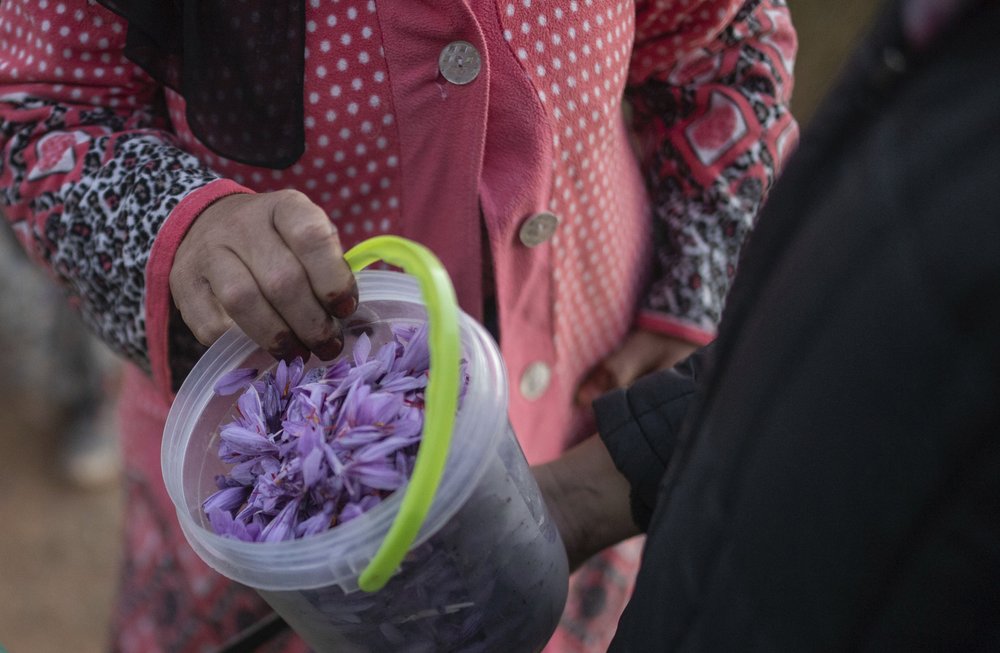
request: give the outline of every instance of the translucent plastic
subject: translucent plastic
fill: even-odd
[[[567,594],[567,566],[564,550],[507,420],[507,381],[501,358],[492,339],[473,319],[460,315],[462,350],[471,378],[456,423],[442,481],[419,534],[396,575],[377,593],[358,591],[358,577],[377,550],[399,508],[402,489],[366,514],[313,537],[277,543],[251,543],[224,538],[210,531],[200,505],[216,488],[214,476],[226,470],[218,458],[218,426],[230,417],[235,397],[215,397],[211,387],[222,374],[240,367],[272,368],[275,362],[238,331],[227,333],[200,361],[182,387],[168,417],[162,451],[165,482],[187,540],[205,562],[229,578],[255,588],[316,651],[539,651],[555,628]],[[426,320],[416,282],[405,274],[367,271],[357,274],[362,306],[346,327],[345,350],[349,352],[357,336],[367,332],[375,347],[391,338],[389,324]],[[312,358],[306,367],[323,364]]]

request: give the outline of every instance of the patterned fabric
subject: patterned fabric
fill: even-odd
[[[782,3],[692,2],[662,2],[639,11],[636,27],[636,50],[629,85],[658,221],[657,277],[644,304],[649,311],[711,333],[718,318],[739,247],[781,157],[794,141],[794,123],[786,113],[795,43]],[[171,93],[172,129],[182,135],[183,145],[199,154],[203,169],[180,153],[152,149],[133,159],[139,165],[163,156],[190,177],[175,180],[176,195],[159,199],[146,188],[114,187],[108,201],[123,197],[158,207],[140,241],[147,242],[182,195],[216,177],[204,165],[217,167],[237,181],[261,189],[292,186],[317,191],[315,200],[327,206],[349,243],[360,235],[394,230],[400,191],[373,193],[373,189],[389,190],[397,184],[390,128],[394,119],[389,98],[377,91],[388,79],[384,58],[378,49],[358,53],[356,62],[341,58],[307,67],[307,76],[319,84],[336,74],[343,81],[322,89],[343,108],[307,113],[306,127],[317,131],[325,120],[337,124],[313,143],[332,150],[328,156],[307,156],[289,171],[265,171],[235,164],[198,147],[186,125],[183,101]],[[16,165],[20,148],[44,146],[56,168],[35,170],[32,181],[43,175],[83,174],[73,186],[85,188],[94,169],[63,169],[79,158],[101,167],[100,142],[93,130],[69,131],[75,126],[103,126],[121,142],[121,132],[154,125],[143,100],[151,94],[146,77],[119,54],[109,59],[107,51],[123,41],[124,26],[93,8],[73,10],[70,25],[91,22],[69,49],[57,54],[42,38],[51,35],[51,20],[29,21],[35,29],[17,25],[22,3],[12,2],[0,39],[11,55],[0,62],[0,70],[10,70],[10,82],[36,71],[64,81],[97,77],[104,82],[89,99],[67,85],[62,99],[73,102],[53,105],[54,115],[40,122],[36,114],[21,125],[28,131],[12,136],[5,158]],[[111,277],[129,273],[118,268],[101,281],[73,288],[88,300],[98,290],[92,286],[125,287],[117,326],[101,317],[103,301],[97,296],[87,319],[124,354],[142,363],[144,333],[136,280],[123,284]],[[524,19],[546,20],[530,3],[509,3],[503,13],[506,34],[536,77],[547,75],[538,95],[554,99],[578,81],[568,74],[561,88],[554,75],[583,54],[567,47],[564,60],[555,55],[536,65],[539,42]],[[148,182],[137,175],[160,173],[145,167],[127,176],[111,166],[92,182],[100,186]],[[15,208],[27,169],[7,171],[0,180],[12,193],[4,202]],[[348,5],[325,15],[326,26],[351,25],[364,11]],[[375,35],[371,26],[334,32],[341,42],[371,41]],[[614,53],[615,62],[629,54],[628,25],[618,24],[612,32],[622,47]],[[74,197],[46,196],[50,211],[73,214]],[[97,258],[96,270],[108,263],[98,249],[84,249],[79,242],[68,247]],[[333,50],[331,38],[311,42],[319,55]],[[69,3],[53,3],[54,17],[70,16]],[[579,207],[591,217],[601,210],[602,201]],[[105,209],[105,225],[129,206]],[[62,231],[52,224],[52,237],[40,249],[51,248]],[[20,122],[18,114],[5,111],[4,126]],[[308,104],[321,105],[320,90],[307,94]],[[620,3],[605,13],[620,16],[629,3]],[[606,17],[597,11],[592,29],[603,27]],[[313,19],[306,26],[315,35],[324,23]],[[777,141],[769,148],[760,139],[761,131]],[[9,218],[17,223],[25,217],[14,209]],[[154,138],[171,143],[161,130]],[[579,81],[589,81],[589,71],[584,69]],[[663,59],[678,62],[664,70]],[[367,78],[355,77],[362,65]],[[332,164],[344,173],[325,171]],[[67,272],[65,282],[79,285]],[[86,192],[66,188],[63,194]],[[557,9],[550,20],[560,20]]]
[[[214,650],[237,632],[257,622],[272,612],[255,591],[227,580],[205,565],[186,542],[177,525],[175,513],[159,474],[159,447],[149,446],[149,441],[134,437],[123,440],[124,454],[130,466],[125,482],[126,507],[123,522],[126,526],[119,598],[113,617],[113,650],[117,653],[191,653]],[[132,389],[131,401],[120,404],[120,424],[131,426],[131,432],[145,433],[157,445],[165,416],[163,401],[142,379],[142,373],[130,365],[124,377],[124,387]],[[259,649],[259,653],[303,653],[308,649],[298,637],[286,633]]]
[[[89,322],[122,352],[156,373],[165,358],[170,299],[164,278],[185,227],[218,193],[298,188],[327,211],[347,245],[383,231],[417,237],[444,257],[468,312],[481,310],[480,214],[484,219],[492,255],[504,356],[512,376],[510,417],[531,463],[548,460],[591,429],[589,410],[573,405],[575,384],[587,369],[618,346],[644,304],[640,325],[700,341],[711,338],[742,238],[795,132],[787,109],[794,38],[782,0],[537,0],[410,3],[397,0],[308,0],[306,20],[305,154],[285,171],[254,168],[219,157],[195,139],[186,123],[184,99],[161,89],[122,56],[126,26],[112,14],[86,0],[5,0],[0,6],[0,185],[4,204],[23,241],[77,293]],[[124,590],[120,640],[144,651],[152,639],[168,650],[196,650],[201,639],[187,622],[210,615],[218,594],[197,594],[193,571],[182,585],[131,560]],[[594,560],[574,581],[565,626],[555,640],[562,651],[602,651],[630,589],[637,558],[627,547]],[[130,492],[129,557],[148,548],[170,564],[189,556],[165,505],[159,505],[160,522],[146,508],[161,486],[156,458],[162,421],[124,421],[135,492]],[[440,46],[459,37],[475,42],[488,56],[483,81],[458,88],[435,76]],[[553,241],[529,250],[519,242],[518,229],[533,213],[555,212],[561,220]],[[538,398],[527,397],[520,382],[539,362],[549,365],[551,382]],[[620,102],[626,91],[633,105],[642,169],[633,156]],[[659,235],[654,258],[650,214],[655,214]],[[182,608],[151,615],[166,601]],[[130,387],[153,392],[138,376]],[[49,174],[32,176],[44,158]],[[656,258],[656,283],[647,283]]]
[[[667,40],[662,25],[652,24],[637,32],[636,58],[645,65],[632,70],[633,80],[643,84],[629,88],[637,134],[643,135],[639,145],[655,216],[657,270],[639,324],[655,329],[665,314],[705,332],[713,332],[722,312],[723,301],[735,271],[739,250],[779,166],[797,142],[797,126],[788,112],[794,56],[797,46],[787,13],[777,5],[750,1],[741,6],[731,5],[734,16],[721,12],[709,32],[716,37],[693,43],[676,43],[676,37]],[[651,62],[663,57],[666,43],[682,49],[675,66],[666,71],[643,74],[643,68],[656,71]],[[760,132],[772,135],[774,140],[760,140]]]
[[[570,577],[570,589],[566,606],[560,625],[544,651],[552,653],[567,651],[579,651],[606,652],[618,624],[618,606],[626,604],[633,591],[635,580],[631,571],[639,566],[645,538],[640,536],[624,542],[589,559]]]
[[[145,336],[145,266],[156,233],[181,198],[216,178],[191,155],[162,142],[163,135],[145,129],[154,122],[148,111],[137,111],[128,117],[100,107],[70,106],[18,92],[0,96],[4,108],[3,137],[5,146],[0,177],[3,201],[23,240],[33,239],[34,251],[81,302],[81,312],[86,322],[111,348],[148,369]]]

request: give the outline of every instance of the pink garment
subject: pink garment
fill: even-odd
[[[178,143],[222,179],[196,182],[157,231],[145,267],[145,323],[135,325],[157,383],[167,391],[166,319],[169,303],[168,274],[175,248],[198,211],[222,194],[297,187],[328,211],[347,246],[375,233],[394,232],[425,242],[446,262],[466,312],[481,316],[483,252],[478,221],[482,214],[488,236],[504,352],[512,383],[511,419],[531,462],[546,461],[590,430],[585,410],[573,408],[572,393],[583,372],[615,348],[636,320],[653,261],[649,200],[620,107],[626,86],[659,80],[691,106],[674,123],[650,125],[639,149],[667,142],[684,166],[664,165],[663,173],[691,179],[676,195],[680,201],[736,163],[741,183],[751,179],[766,187],[773,172],[757,156],[760,141],[771,146],[774,161],[793,138],[794,124],[787,112],[777,112],[763,124],[753,124],[755,114],[768,109],[756,94],[723,85],[720,80],[747,61],[741,38],[754,50],[759,69],[739,70],[743,76],[776,81],[776,102],[788,100],[794,39],[784,6],[762,3],[727,35],[741,2],[701,0],[612,3],[570,0],[551,6],[530,0],[517,2],[310,1],[307,19],[306,153],[288,170],[260,170],[219,158],[198,143],[186,128],[181,97],[168,92],[170,131],[144,126],[158,88],[121,54],[126,28],[114,14],[80,0],[33,3],[15,0],[7,7],[11,57],[1,61],[6,98],[22,94],[49,102],[65,102],[76,122],[39,139],[37,152],[28,150],[26,178],[6,178],[26,196],[59,190],[66,179],[83,173],[85,156],[95,140],[126,133]],[[444,47],[461,40],[473,45],[483,60],[480,75],[466,86],[450,83],[440,74],[438,60]],[[14,201],[8,215],[41,256],[54,246],[45,225],[62,206],[32,206]],[[709,317],[645,311],[642,325],[704,343],[715,330]],[[519,229],[539,212],[552,212],[560,224],[548,241],[529,248],[520,241]],[[89,106],[117,110],[125,120],[114,129],[84,115]],[[690,208],[710,214],[727,207],[706,205],[701,197]],[[696,295],[706,279],[694,273],[685,282]],[[682,245],[695,251],[697,233]],[[57,270],[71,282],[76,270]]]
[[[335,22],[334,30],[307,31],[306,90],[306,151],[300,163],[285,171],[263,172],[215,157],[186,130],[183,99],[169,94],[172,121],[184,147],[233,180],[260,192],[289,187],[299,188],[331,213],[346,247],[380,231],[397,233],[423,242],[445,262],[464,310],[481,317],[483,246],[491,247],[504,358],[512,381],[510,416],[530,462],[553,459],[570,442],[589,433],[584,410],[573,409],[572,395],[582,373],[612,350],[632,324],[652,259],[648,202],[620,111],[632,34],[633,13],[590,6],[562,18],[568,27],[575,25],[582,41],[575,65],[568,60],[569,45],[558,49],[521,28],[528,18],[536,25],[540,12],[521,6],[498,14],[493,2],[383,3],[376,22],[372,9],[327,3],[315,23]],[[178,238],[198,212],[224,189],[240,190],[221,180],[189,195],[168,219],[148,264],[147,321],[154,378],[165,380],[168,367],[159,329],[169,308],[167,277]],[[437,69],[441,47],[460,38],[482,53],[480,76],[467,85],[450,84]],[[550,241],[529,249],[517,235],[525,220],[545,210],[560,217],[560,226]],[[552,372],[549,384],[527,397],[520,390],[520,380],[542,364]],[[585,105],[577,94],[552,94],[553,84],[586,84],[591,95]],[[479,212],[485,221],[490,243],[480,243]],[[334,50],[329,41],[349,39],[350,48]],[[560,53],[567,59],[557,68],[551,63]],[[534,42],[550,49],[540,57]],[[583,23],[594,25],[585,41]],[[608,37],[599,52],[594,39]],[[533,55],[520,59],[528,45]],[[598,16],[604,24],[596,34]]]
[[[376,13],[374,3],[323,3],[307,22],[306,98],[306,151],[300,162],[286,171],[263,171],[219,158],[194,139],[186,127],[183,99],[169,93],[171,121],[184,147],[231,180],[260,192],[289,187],[301,189],[331,214],[346,247],[380,231],[397,233],[423,242],[442,258],[452,277],[462,307],[473,316],[481,317],[483,252],[478,219],[481,212],[489,235],[504,355],[512,383],[510,416],[530,462],[543,463],[592,430],[588,410],[573,407],[573,394],[582,374],[614,349],[634,323],[652,261],[649,202],[620,107],[626,81],[671,71],[679,85],[689,75],[707,75],[692,62],[727,67],[725,56],[707,57],[698,50],[731,21],[740,3],[698,1],[697,20],[687,23],[686,2],[643,13],[653,34],[672,29],[671,49],[656,45],[656,58],[631,59],[636,17],[629,3],[569,2],[563,11],[528,2],[477,2],[383,2]],[[199,211],[221,193],[242,190],[219,181],[188,196],[165,224],[169,245],[159,243],[149,261],[147,320],[154,379],[168,378],[163,326],[169,303],[166,279],[178,239]],[[737,141],[759,139],[742,118],[754,108],[736,92],[710,97],[706,113],[691,121],[691,130],[709,131],[703,140],[734,157],[744,150]],[[449,84],[437,69],[442,47],[457,40],[469,41],[482,56],[482,73],[468,85]],[[644,315],[643,326],[706,343],[714,328],[665,314]],[[539,212],[553,212],[561,221],[551,240],[530,249],[519,240],[519,228]],[[795,50],[785,12],[761,10],[760,17],[771,22],[772,48]],[[706,177],[729,162],[712,152],[711,165],[696,168]],[[783,135],[795,125],[788,116],[774,131]],[[681,139],[697,158],[696,140]]]
[[[130,457],[129,553],[120,642],[125,650],[152,651],[150,642],[173,633],[191,649],[233,630],[236,612],[260,614],[260,603],[205,571],[185,547],[164,497],[157,459],[162,418],[171,394],[168,273],[178,245],[200,210],[224,194],[298,188],[329,213],[346,247],[377,233],[396,233],[424,242],[444,260],[465,310],[479,318],[488,294],[498,303],[502,349],[511,382],[510,417],[530,463],[546,462],[592,430],[590,411],[572,403],[577,381],[636,325],[707,343],[746,228],[797,132],[786,107],[796,40],[781,0],[753,3],[725,0],[308,0],[305,93],[306,152],[286,171],[255,168],[222,159],[196,141],[185,122],[183,98],[167,91],[168,121],[154,114],[159,87],[121,54],[127,27],[117,16],[85,0],[5,0],[0,7],[0,116],[12,135],[4,135],[4,208],[24,243],[80,298],[85,318],[104,338],[150,371],[153,379],[133,372],[123,433]],[[635,544],[594,561],[577,579],[558,650],[604,650],[630,589],[637,559]],[[458,40],[473,46],[483,62],[479,75],[465,85],[449,82],[438,64],[443,50]],[[191,624],[194,634],[177,632],[177,614],[156,616],[163,595],[181,601],[189,620],[220,618],[219,629]],[[540,212],[556,215],[560,224],[547,240],[529,248],[520,233]],[[647,165],[639,166],[621,108],[628,85],[635,110],[645,121],[635,146]],[[173,566],[159,577],[171,593],[153,594],[139,571],[159,558]],[[659,275],[671,277],[671,292],[652,303],[643,298]],[[653,234],[654,213],[672,238],[666,246]],[[495,287],[482,287],[487,251]],[[233,610],[215,613],[221,596]]]
[[[272,612],[254,590],[230,581],[209,568],[188,545],[178,526],[176,515],[160,474],[160,441],[168,407],[162,396],[148,381],[148,377],[134,366],[128,365],[121,386],[129,401],[120,402],[119,420],[123,437],[123,454],[127,462],[124,543],[124,563],[121,575],[118,604],[113,617],[113,650],[122,653],[158,653],[170,651],[198,652],[214,650],[237,632],[255,623]],[[306,653],[308,649],[298,637],[285,633],[255,653]]]

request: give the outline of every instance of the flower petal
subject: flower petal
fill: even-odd
[[[216,383],[213,388],[216,394],[224,396],[228,396],[234,394],[249,385],[259,372],[256,368],[240,368],[231,371],[223,375]]]
[[[352,466],[350,475],[359,482],[372,488],[382,490],[396,490],[406,481],[396,469],[383,463],[366,463]]]
[[[268,439],[262,435],[237,424],[229,424],[220,431],[220,437],[233,451],[243,454],[260,454],[277,452],[277,447]]]
[[[419,376],[411,376],[401,372],[390,372],[379,385],[381,391],[387,392],[402,393],[419,390],[425,390],[428,379],[427,373]]]
[[[290,539],[294,536],[294,530],[297,525],[296,518],[299,506],[299,499],[291,499],[261,532],[258,541],[265,542],[278,542]]]
[[[355,460],[361,463],[368,463],[382,460],[398,451],[415,443],[415,439],[391,436],[357,450],[355,454]]]
[[[216,509],[212,509],[206,513],[213,531],[221,536],[244,541],[256,541],[257,531],[234,519],[227,511]]]
[[[399,394],[386,392],[370,392],[364,401],[360,401],[354,417],[354,424],[358,425],[365,424],[382,425],[393,421],[403,405],[403,396]]]
[[[323,449],[317,447],[312,450],[302,458],[302,471],[303,481],[306,487],[311,487],[317,483],[321,478],[322,464],[325,458]]]
[[[355,362],[355,366],[359,367],[366,363],[369,359],[371,348],[371,342],[367,333],[362,333],[357,339],[353,348],[353,357]]]
[[[223,488],[210,496],[203,504],[203,508],[207,514],[215,510],[220,510],[232,513],[244,503],[249,492],[248,488],[241,486]]]
[[[430,363],[430,356],[426,323],[417,328],[410,339],[404,345],[404,351],[393,366],[393,370],[407,372],[416,375],[427,371]]]
[[[333,511],[331,507],[330,511],[325,509],[318,513],[300,522],[295,531],[296,537],[304,537],[322,532],[330,528],[333,517],[332,515]]]
[[[263,409],[261,402],[260,395],[255,387],[250,385],[246,391],[242,394],[237,401],[237,408],[240,415],[239,423],[247,428],[256,431],[262,435],[266,435],[266,430]]]
[[[362,425],[356,427],[344,430],[334,441],[337,445],[343,448],[355,448],[362,445],[369,444],[376,441],[384,435],[383,430],[378,427],[371,425]]]

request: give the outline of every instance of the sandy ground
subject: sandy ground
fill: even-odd
[[[9,653],[93,653],[106,650],[109,614],[118,576],[121,488],[116,482],[97,490],[80,491],[60,479],[55,462],[58,438],[37,389],[27,394],[4,392],[0,399],[0,522],[0,653],[5,646]],[[851,0],[834,4],[813,0],[791,0],[799,32],[800,47],[794,108],[802,121],[808,120],[858,31],[871,14],[871,0]],[[9,354],[21,346],[18,334],[0,333],[0,374],[10,377],[19,373]]]
[[[4,406],[0,445],[0,459],[3,463],[0,486],[0,643],[11,653],[55,653],[60,652],[95,653],[106,650],[107,623],[118,572],[121,493],[117,482],[98,490],[82,491],[61,480],[54,463],[57,443],[53,434],[38,430],[21,419],[7,419],[24,409]]]

